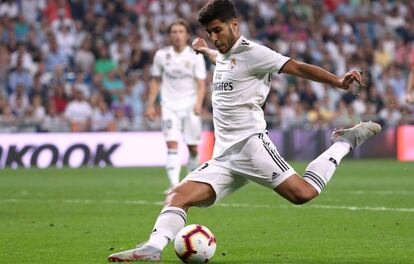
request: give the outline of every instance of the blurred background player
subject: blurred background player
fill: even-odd
[[[168,31],[171,46],[168,46],[157,51],[154,57],[152,69],[152,78],[150,84],[148,100],[145,115],[149,120],[154,120],[156,116],[156,110],[155,105],[159,90],[161,95],[161,107],[162,129],[166,142],[168,150],[166,168],[168,177],[170,181],[170,187],[167,192],[177,185],[180,179],[181,160],[178,150],[178,142],[182,135],[188,147],[189,153],[189,158],[187,166],[188,172],[194,170],[198,165],[198,153],[197,146],[201,138],[202,125],[200,116],[205,92],[205,85],[206,71],[205,62],[202,55],[197,55],[192,48],[187,45],[190,37],[190,28],[187,22],[182,19],[177,19],[168,27]]]
[[[203,39],[197,38],[193,43],[193,47],[196,51],[205,55],[215,65],[212,101],[213,108],[215,141],[213,158],[196,170],[191,172],[183,181],[170,192],[156,221],[148,242],[133,249],[113,254],[107,258],[111,261],[159,261],[163,250],[175,237],[187,222],[187,210],[193,206],[203,207],[212,205],[251,182],[257,183],[277,193],[294,204],[303,204],[318,196],[330,180],[341,161],[349,152],[369,138],[380,132],[381,126],[373,122],[362,122],[352,128],[335,130],[332,136],[332,145],[309,164],[302,178],[281,156],[267,134],[264,113],[262,108],[270,91],[272,73],[283,73],[302,78],[328,84],[344,90],[349,90],[355,82],[360,84],[361,76],[358,71],[352,70],[339,77],[318,66],[300,62],[280,54],[269,48],[251,41],[242,36],[239,29],[239,23],[232,3],[228,0],[212,0],[199,11],[198,20],[205,28],[211,41],[217,50],[209,49]]]

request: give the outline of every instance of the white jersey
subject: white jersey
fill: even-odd
[[[271,76],[273,72],[279,72],[282,67],[290,58],[282,55],[266,47],[250,41],[241,36],[227,54],[218,54],[216,60],[216,65],[213,80],[213,92],[212,96],[213,112],[213,116],[215,131],[215,144],[213,157],[218,157],[228,148],[254,134],[264,132],[266,128],[266,124],[262,107],[270,90],[271,80]]]
[[[182,52],[177,53],[171,45],[157,51],[155,55],[152,67],[152,76],[161,77],[161,88],[160,86],[161,102],[162,106],[175,110],[182,110],[190,108],[195,104],[197,96],[197,89],[196,80],[204,80],[206,77],[206,69],[204,59],[202,55],[197,55],[191,47],[187,46]]]

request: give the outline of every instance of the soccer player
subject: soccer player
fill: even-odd
[[[360,82],[361,77],[358,71],[350,71],[340,78],[319,67],[299,62],[284,56],[268,48],[241,37],[233,4],[228,0],[213,0],[201,9],[198,15],[198,20],[205,28],[211,41],[219,52],[209,49],[204,40],[198,38],[194,40],[193,47],[196,51],[205,55],[216,65],[214,75],[214,89],[212,98],[215,133],[215,142],[213,158],[188,175],[169,195],[155,223],[152,234],[147,242],[133,249],[113,254],[107,258],[111,261],[159,261],[164,248],[186,224],[188,208],[192,206],[210,206],[252,181],[271,189],[294,204],[302,204],[309,201],[321,193],[345,155],[382,129],[378,124],[371,122],[363,122],[352,128],[335,130],[332,136],[333,145],[308,165],[302,178],[281,156],[267,135],[262,107],[269,92],[272,73],[285,73],[311,80],[326,83],[342,89],[349,89],[354,82]]]
[[[168,149],[166,167],[167,173],[170,183],[170,188],[165,192],[167,193],[175,187],[180,181],[181,160],[178,151],[178,142],[180,137],[183,136],[189,150],[189,158],[187,166],[188,173],[198,167],[198,155],[197,146],[201,139],[202,125],[200,116],[205,92],[205,86],[206,70],[204,58],[201,54],[197,55],[193,49],[187,45],[190,35],[190,28],[187,22],[182,19],[178,19],[169,26],[168,31],[171,45],[157,51],[154,58],[152,69],[152,78],[150,82],[150,88],[147,107],[145,113],[146,117],[151,121],[156,117],[155,102],[160,90],[161,93],[161,101],[162,129]]]

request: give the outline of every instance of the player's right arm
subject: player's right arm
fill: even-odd
[[[161,79],[160,77],[154,76],[153,76],[150,81],[149,88],[149,93],[147,102],[147,106],[144,114],[146,118],[150,120],[154,120],[156,116],[155,103],[157,97],[160,89]]]
[[[408,79],[406,93],[406,102],[412,104],[410,103],[414,103],[413,89],[414,83],[414,65],[412,65],[411,68]]]
[[[196,38],[192,43],[192,46],[194,50],[198,53],[200,53],[207,57],[211,63],[215,65],[216,63],[217,51],[212,49],[208,48],[207,44],[204,39],[200,38]]]
[[[281,72],[303,78],[309,80],[329,84],[336,87],[346,90],[348,90],[354,82],[361,83],[361,73],[355,70],[349,71],[341,78],[318,66],[301,62],[291,59],[282,67]]]

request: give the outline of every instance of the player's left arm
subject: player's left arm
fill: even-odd
[[[354,70],[348,72],[341,78],[320,67],[291,59],[284,64],[280,71],[280,72],[300,77],[306,79],[318,82],[330,84],[331,85],[343,89],[348,90],[351,86],[353,82],[361,83],[361,75],[358,71]]]
[[[205,94],[205,80],[203,79],[196,79],[197,91],[196,104],[195,102],[194,108],[193,110],[196,115],[201,115],[202,111],[202,107]]]

